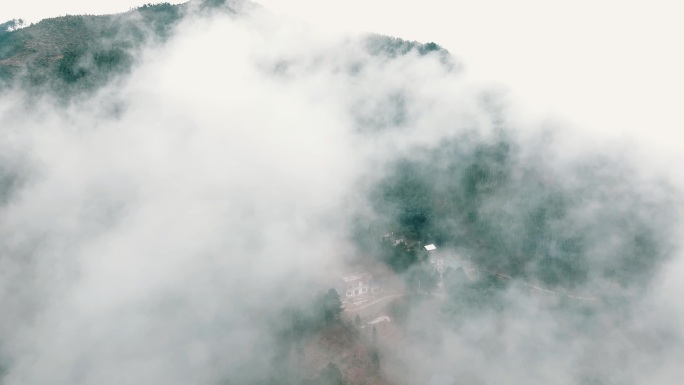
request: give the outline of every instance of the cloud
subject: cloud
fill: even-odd
[[[0,357],[5,367],[4,384],[149,384],[214,383],[225,380],[241,384],[268,379],[271,371],[273,317],[287,304],[299,303],[331,285],[347,267],[344,262],[358,258],[356,246],[348,238],[354,214],[368,209],[367,191],[396,159],[423,159],[447,139],[486,142],[497,135],[497,120],[484,91],[471,84],[434,54],[420,56],[416,51],[394,58],[368,53],[365,35],[319,32],[311,27],[256,10],[246,16],[192,16],[180,24],[169,42],[145,48],[130,75],[105,87],[87,99],[65,106],[48,98],[27,104],[21,91],[0,95],[3,177],[17,181],[9,186],[0,213],[0,307]],[[387,365],[415,383],[454,362],[489,381],[528,380],[533,383],[570,383],[576,362],[592,355],[584,355],[585,334],[577,340],[563,334],[562,314],[547,314],[542,306],[512,289],[507,295],[514,306],[504,314],[505,326],[494,315],[467,321],[459,333],[438,316],[440,308],[415,308],[405,344],[394,359],[405,369]],[[584,154],[556,141],[562,156]],[[537,135],[526,128],[511,131],[524,140]],[[535,142],[525,142],[528,157],[534,156]],[[560,160],[558,174],[568,169]],[[651,379],[669,375],[655,371]],[[666,299],[675,289],[664,288]]]
[[[129,77],[65,107],[49,98],[24,104],[21,92],[2,94],[3,166],[20,177],[21,184],[10,191],[0,221],[3,236],[1,304],[5,315],[0,323],[0,337],[6,384],[70,383],[211,383],[226,377],[244,383],[269,372],[253,373],[258,364],[269,365],[269,320],[277,310],[331,285],[343,269],[339,266],[353,248],[346,239],[346,204],[367,160],[378,155],[354,133],[347,102],[356,98],[353,88],[364,88],[362,76],[350,88],[346,83],[352,78],[336,67],[347,53],[374,65],[374,74],[390,64],[377,64],[361,49],[360,37],[320,36],[300,25],[286,24],[260,13],[236,20],[228,16],[190,17],[167,44],[146,48]],[[279,77],[270,68],[285,59],[294,62],[289,73]],[[407,63],[418,77],[425,66]]]

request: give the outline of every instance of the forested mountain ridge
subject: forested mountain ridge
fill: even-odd
[[[112,15],[70,15],[42,20],[35,24],[16,29],[21,24],[18,19],[5,22],[0,30],[0,86],[17,82],[34,90],[53,91],[69,95],[83,91],[92,90],[104,84],[113,77],[127,73],[133,64],[140,48],[147,44],[164,42],[177,24],[191,13],[226,13],[236,17],[247,14],[259,5],[243,0],[197,0],[175,5],[169,3],[147,4],[125,13]],[[435,43],[424,44],[378,35],[369,35],[367,41],[367,49],[371,54],[393,57],[406,54],[414,49],[422,55],[441,50],[445,64],[452,65],[448,53]]]
[[[174,25],[186,15],[190,4],[198,6],[219,8],[225,12],[237,12],[234,8],[224,1],[199,1],[178,5],[166,3],[144,5],[123,14],[109,15],[70,15],[42,20],[34,25],[11,31],[3,30],[0,34],[0,78],[6,82],[19,80],[25,85],[48,90],[56,88],[73,90],[80,88],[87,89],[101,85],[114,75],[127,72],[132,64],[136,52],[143,44],[166,39]]]

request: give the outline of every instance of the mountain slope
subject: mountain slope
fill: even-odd
[[[42,20],[34,25],[11,31],[6,29],[14,25],[14,21],[4,23],[4,31],[0,33],[0,81],[6,86],[16,82],[37,91],[52,91],[64,95],[71,95],[80,91],[96,89],[117,75],[127,74],[134,62],[141,48],[152,43],[162,43],[167,40],[179,22],[191,15],[205,13],[225,13],[238,17],[246,15],[258,6],[251,2],[239,0],[197,0],[177,5],[166,3],[144,5],[125,13],[113,15],[72,15]],[[414,50],[423,55],[436,51],[442,52],[444,63],[453,66],[447,52],[434,43],[422,44],[384,36],[370,35],[367,41],[367,48],[372,54],[393,57],[404,55]]]

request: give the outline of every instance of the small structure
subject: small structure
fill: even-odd
[[[346,298],[352,298],[363,295],[375,294],[380,291],[380,286],[374,282],[370,273],[363,272],[361,273],[357,273],[346,275],[342,277],[343,285],[343,290]]]
[[[433,244],[428,244],[423,247],[428,251],[429,261],[430,263],[439,274],[442,274],[444,271],[444,259],[445,259],[443,255],[435,251],[437,247]]]
[[[423,247],[428,251],[428,256],[429,262],[434,270],[434,274],[439,274],[438,287],[442,288],[444,279],[444,273],[450,268],[457,272],[458,268],[463,270],[463,264],[458,257],[449,251],[438,251],[434,244],[430,244]]]
[[[392,245],[393,246],[397,246],[401,244],[405,244],[406,243],[406,239],[402,236],[399,235],[395,235],[394,232],[389,232],[391,233],[386,233],[383,237],[383,241]]]

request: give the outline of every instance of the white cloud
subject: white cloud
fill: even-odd
[[[357,199],[356,181],[368,171],[363,165],[381,162],[389,153],[356,134],[351,107],[353,101],[378,98],[412,78],[437,82],[446,75],[436,58],[417,61],[413,56],[390,63],[372,58],[360,48],[359,37],[313,33],[306,27],[261,14],[238,21],[222,16],[209,20],[190,20],[179,26],[179,35],[163,46],[148,48],[126,82],[114,84],[89,99],[63,108],[47,100],[24,104],[20,93],[2,95],[0,126],[11,141],[3,143],[14,162],[26,164],[21,185],[1,212],[0,227],[3,237],[0,301],[7,316],[0,321],[2,351],[10,356],[11,369],[4,380],[6,384],[143,383],[209,383],[225,376],[255,375],[252,369],[241,375],[237,368],[255,364],[258,349],[268,350],[266,330],[272,310],[313,295],[316,290],[333,286],[353,248],[346,240],[349,203]],[[354,79],[343,69],[354,60],[364,62],[368,71]],[[291,71],[279,76],[271,70],[283,59],[290,61]],[[109,111],[113,100],[123,105],[121,113],[113,117]],[[408,85],[419,90],[423,83]],[[438,96],[421,90],[436,101]]]

